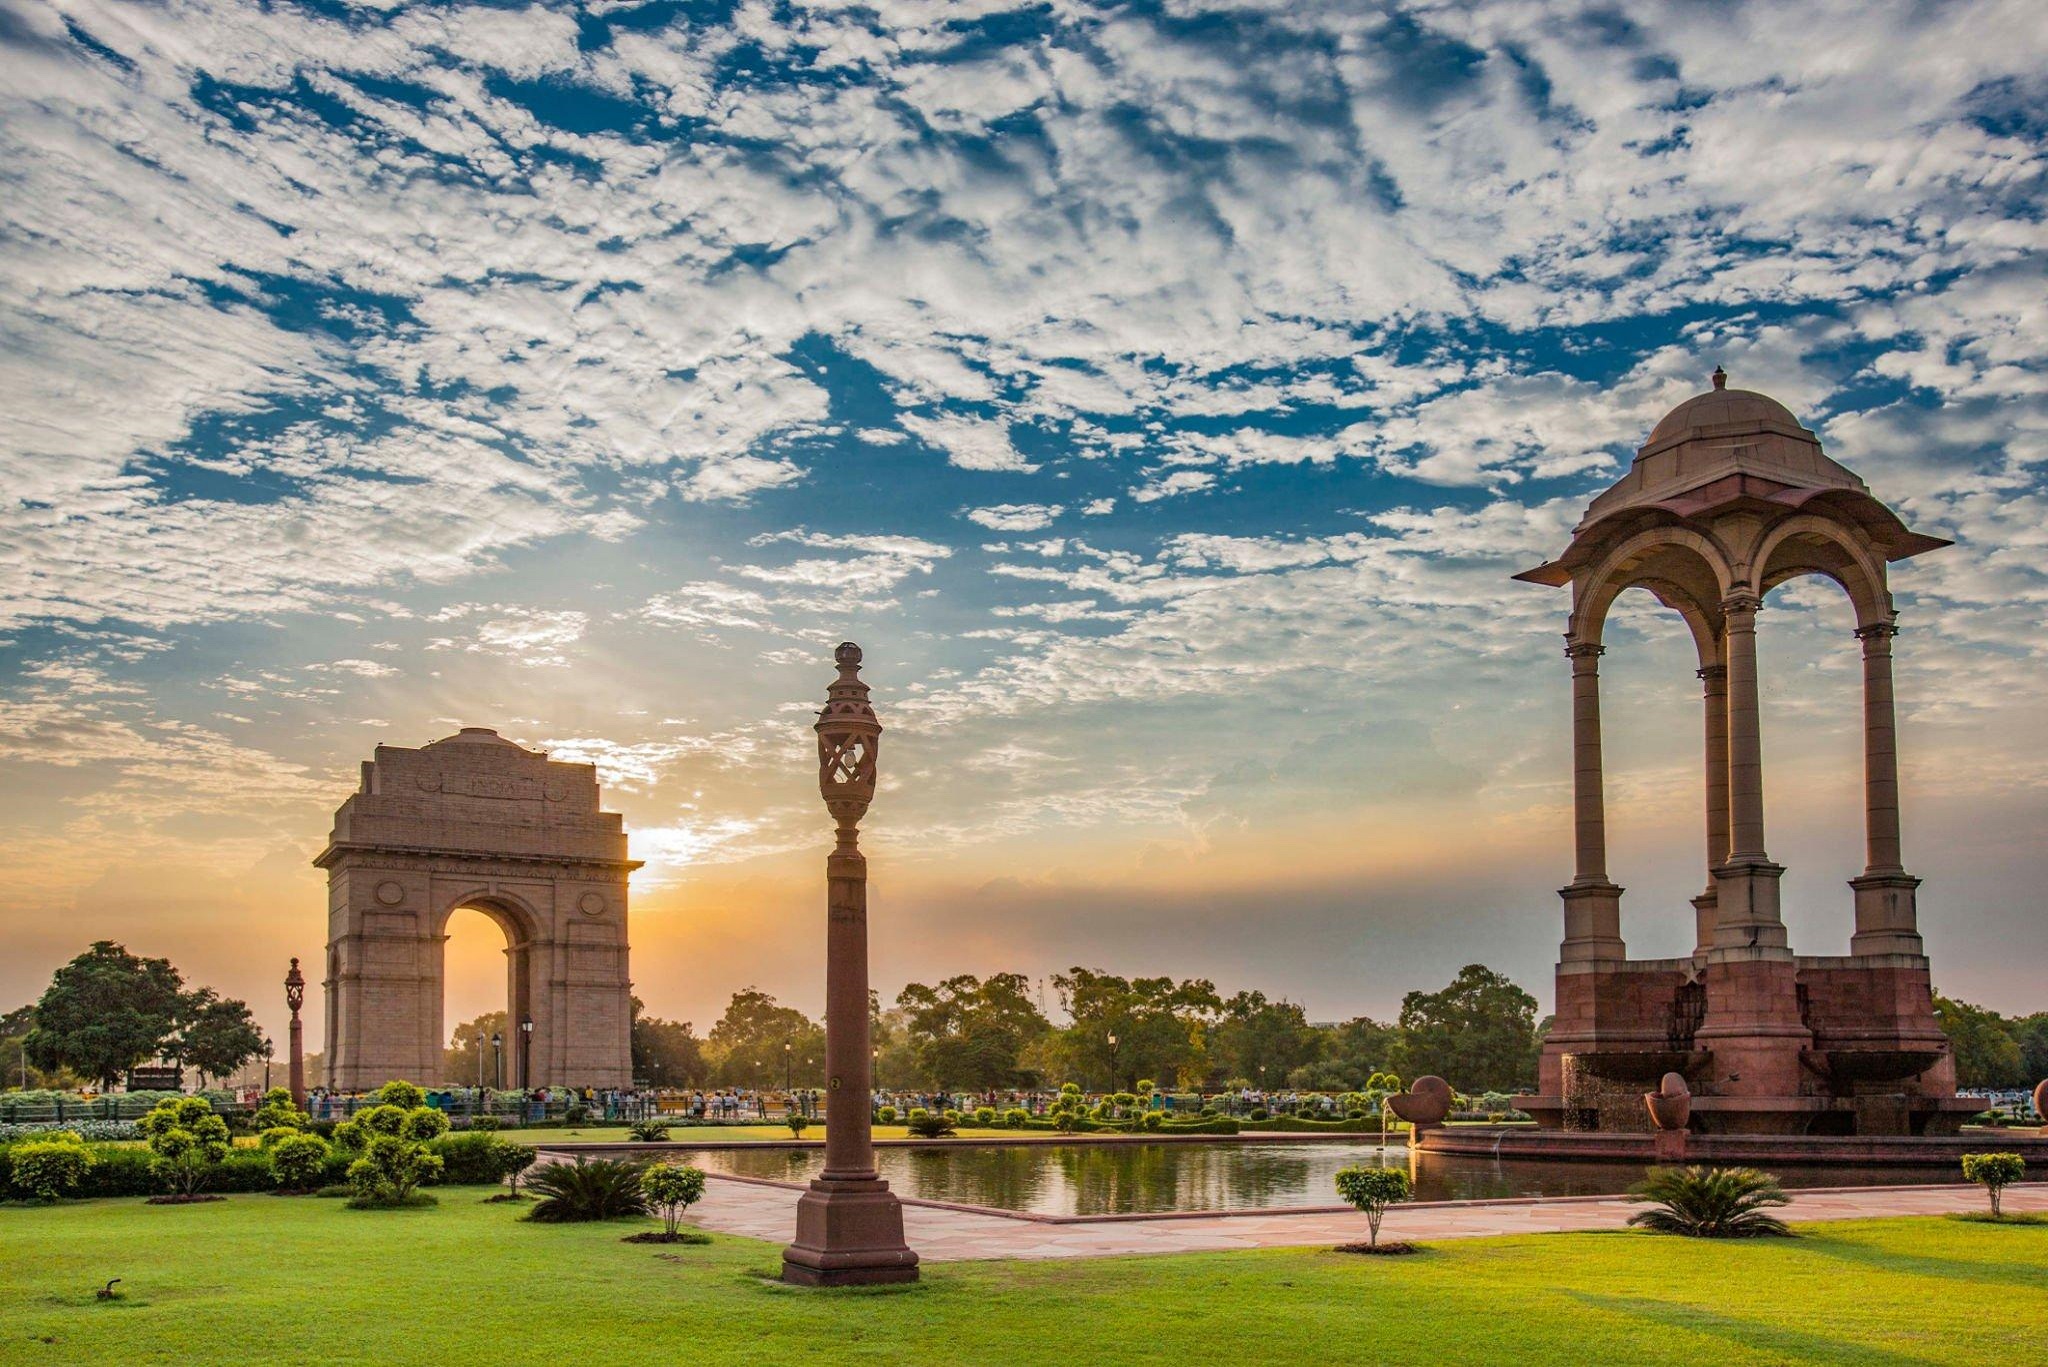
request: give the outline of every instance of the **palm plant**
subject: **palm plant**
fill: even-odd
[[[621,1160],[596,1159],[584,1162],[551,1162],[534,1169],[527,1180],[528,1189],[543,1198],[525,1218],[542,1222],[576,1222],[605,1220],[647,1213],[647,1198],[642,1185],[643,1165]]]
[[[1631,1194],[1631,1200],[1656,1203],[1654,1208],[1636,1212],[1627,1223],[1654,1231],[1694,1237],[1742,1237],[1790,1235],[1791,1231],[1782,1221],[1767,1213],[1765,1208],[1786,1206],[1790,1200],[1774,1176],[1751,1168],[1712,1168],[1690,1166],[1682,1168],[1652,1168]]]

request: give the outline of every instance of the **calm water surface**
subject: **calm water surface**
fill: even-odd
[[[1338,1205],[1332,1176],[1347,1166],[1410,1166],[1406,1149],[1365,1144],[1232,1143],[1211,1145],[1134,1143],[1109,1145],[948,1145],[877,1149],[879,1173],[903,1196],[1049,1215],[1089,1215]],[[1643,1168],[1626,1164],[1532,1162],[1421,1154],[1413,1167],[1417,1200],[1481,1199],[1520,1196],[1617,1194],[1641,1180]],[[696,1151],[691,1159],[707,1171],[789,1182],[807,1182],[823,1167],[820,1150],[734,1148]],[[1939,1170],[1920,1168],[1787,1168],[1778,1173],[1786,1187],[1897,1184],[1941,1180]]]

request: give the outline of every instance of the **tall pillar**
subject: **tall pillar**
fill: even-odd
[[[1764,840],[1760,712],[1755,640],[1759,596],[1740,589],[1724,600],[1730,849],[1716,870],[1715,938],[1705,966],[1706,1011],[1694,1038],[1696,1047],[1710,1054],[1713,1093],[1730,1098],[1780,1098],[1799,1096],[1806,1076],[1802,1060],[1814,1041],[1799,1007],[1796,965],[1780,915],[1779,885],[1784,869],[1768,860]]]
[[[1920,880],[1905,872],[1902,862],[1891,644],[1897,630],[1891,622],[1867,625],[1856,631],[1863,650],[1866,838],[1866,870],[1850,882],[1855,894],[1855,931],[1850,944],[1853,954],[1922,954],[1924,947],[1917,929],[1916,890]]]
[[[1714,945],[1718,900],[1715,869],[1726,860],[1729,850],[1729,810],[1727,672],[1725,664],[1707,664],[1696,672],[1703,683],[1704,753],[1707,881],[1705,890],[1691,901],[1696,911],[1696,956],[1704,956]]]
[[[825,1167],[798,1202],[796,1238],[784,1251],[783,1279],[804,1285],[835,1286],[915,1281],[918,1258],[905,1242],[900,1201],[877,1176],[873,1159],[865,859],[858,847],[858,824],[875,794],[880,727],[859,674],[861,648],[848,641],[834,652],[839,672],[815,728],[819,739],[820,789],[837,828],[837,843],[827,860],[828,898],[826,1041],[828,1075]]]
[[[302,1022],[300,1013],[303,1005],[306,983],[297,957],[292,957],[285,983],[287,1004],[290,1012],[289,1031],[289,1087],[295,1107],[304,1110],[307,1098],[304,1063]]]
[[[1572,668],[1574,795],[1576,867],[1573,882],[1559,892],[1565,908],[1565,933],[1560,952],[1561,964],[1588,963],[1625,959],[1626,949],[1620,934],[1619,903],[1622,890],[1609,879],[1606,864],[1602,746],[1598,671],[1598,659],[1605,648],[1595,643],[1572,640],[1565,649]]]
[[[1765,848],[1759,692],[1755,649],[1756,617],[1762,603],[1757,595],[1740,589],[1724,600],[1727,706],[1729,849],[1725,861],[1716,867],[1716,920],[1715,947],[1717,951],[1771,951],[1790,958],[1780,910],[1779,885],[1784,867],[1771,862]]]

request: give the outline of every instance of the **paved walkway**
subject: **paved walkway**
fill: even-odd
[[[1050,1223],[919,1204],[905,1204],[907,1241],[926,1261],[1071,1258],[1336,1244],[1365,1239],[1365,1218],[1351,1211],[1179,1217]],[[1384,1219],[1381,1238],[1422,1240],[1619,1228],[1637,1207],[1617,1198],[1561,1198],[1535,1201],[1445,1203],[1396,1207]],[[1793,1192],[1793,1204],[1778,1213],[1790,1221],[1804,1221],[1928,1214],[1984,1209],[1987,1201],[1981,1187],[1953,1186]],[[783,1243],[792,1236],[797,1189],[712,1174],[704,1200],[691,1208],[693,1222],[708,1229]],[[2009,1188],[2004,1199],[2007,1210],[2048,1211],[2048,1182]]]

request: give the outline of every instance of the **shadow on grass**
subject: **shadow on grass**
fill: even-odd
[[[1570,1299],[1587,1306],[1672,1328],[1708,1335],[1790,1362],[1837,1362],[1863,1364],[1923,1365],[1944,1362],[1945,1358],[1888,1351],[1868,1344],[1849,1344],[1836,1337],[1765,1324],[1694,1306],[1643,1298],[1583,1293],[1567,1293]]]
[[[2037,1262],[2007,1264],[1987,1261],[1974,1261],[1921,1254],[1893,1252],[1848,1240],[1811,1234],[1803,1242],[1804,1250],[1853,1265],[1905,1275],[1929,1277],[1985,1284],[2004,1284],[2038,1292],[2043,1286],[2043,1274]]]

